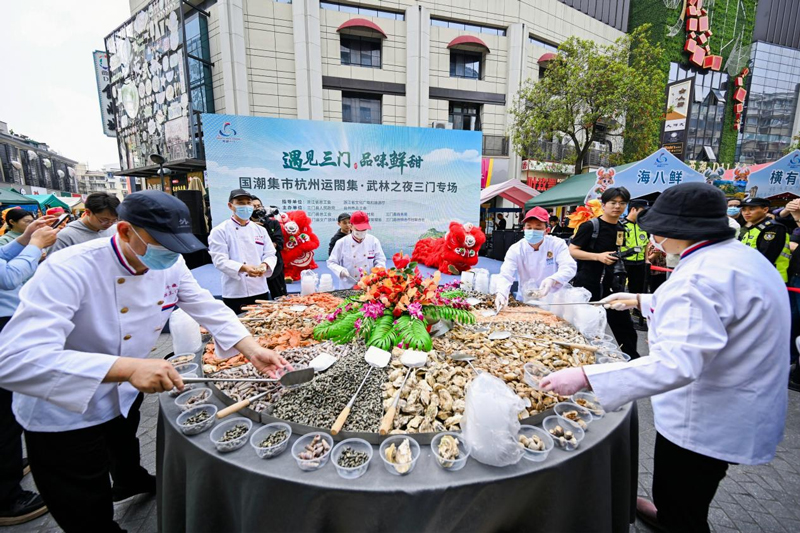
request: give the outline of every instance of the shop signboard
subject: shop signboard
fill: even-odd
[[[232,214],[227,206],[230,190],[241,188],[260,198],[265,205],[274,205],[284,212],[303,210],[309,215],[315,232],[324,244],[337,230],[337,217],[340,213],[362,210],[368,213],[375,236],[380,240],[387,256],[401,249],[409,254],[418,240],[429,230],[447,231],[450,221],[478,224],[480,197],[482,136],[480,132],[334,122],[206,114],[202,118],[212,220],[225,220]],[[315,252],[316,260],[327,259],[327,247],[323,244]]]
[[[116,122],[120,167],[123,171],[152,166],[150,154],[160,154],[166,159],[166,164],[195,157],[191,118],[192,114],[191,99],[188,83],[183,16],[180,0],[153,0],[105,39],[110,77],[110,91],[116,113]]]
[[[103,131],[106,136],[111,137],[116,137],[116,121],[111,98],[111,91],[108,61],[108,54],[104,51],[93,51],[93,57],[101,116]]]
[[[666,106],[661,134],[661,147],[665,148],[673,155],[683,161],[686,157],[686,140],[690,117],[694,77],[668,84],[666,90]]]
[[[788,193],[800,197],[800,150],[795,150],[774,163],[749,175],[745,193],[749,196],[766,198]]]

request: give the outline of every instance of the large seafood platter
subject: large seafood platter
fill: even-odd
[[[477,372],[487,372],[499,378],[522,399],[527,407],[518,415],[523,423],[536,424],[564,398],[538,391],[526,374],[526,363],[547,371],[594,363],[597,351],[572,325],[553,314],[514,302],[499,314],[493,314],[493,296],[460,290],[457,282],[439,286],[438,274],[425,280],[411,264],[407,269],[375,270],[356,285],[360,292],[341,298],[336,292],[288,297],[251,306],[241,318],[262,346],[278,351],[295,369],[311,366],[319,369],[312,381],[290,389],[273,383],[219,382],[212,385],[213,392],[227,405],[264,393],[268,393],[240,413],[260,423],[287,422],[297,434],[330,429],[369,372],[338,438],[360,437],[376,445],[386,438],[377,431],[399,390],[395,416],[385,435],[412,434],[423,444],[442,431],[460,431],[467,388]],[[224,378],[261,377],[253,366],[241,356],[225,360],[215,358],[212,341],[201,358],[205,376]],[[372,368],[365,360],[365,354],[372,346],[393,354],[384,368]],[[428,355],[420,367],[408,369],[400,359],[407,350]],[[318,361],[328,361],[320,367]]]

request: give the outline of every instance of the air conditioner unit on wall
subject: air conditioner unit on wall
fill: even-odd
[[[431,127],[437,129],[447,129],[452,130],[453,128],[453,123],[442,121],[433,121]]]

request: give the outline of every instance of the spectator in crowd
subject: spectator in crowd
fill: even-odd
[[[733,218],[739,225],[740,227],[744,225],[745,221],[741,213],[742,200],[738,198],[730,198],[727,202],[727,212],[728,216]]]
[[[625,229],[619,221],[630,200],[630,193],[625,187],[614,187],[606,190],[601,197],[603,214],[580,225],[569,246],[570,253],[577,262],[578,270],[572,285],[586,288],[591,292],[592,300],[596,301],[615,292],[625,291],[624,267],[621,272],[617,264],[619,248],[625,243]],[[637,343],[638,338],[629,311],[607,310],[608,324],[623,352],[634,358],[638,358]]]
[[[577,270],[576,262],[570,255],[567,245],[563,240],[545,233],[548,217],[547,211],[540,207],[535,207],[528,212],[523,220],[524,238],[512,245],[506,253],[497,281],[495,305],[498,312],[507,305],[510,289],[515,280],[519,280],[519,294],[527,284],[531,283],[538,288],[539,294],[534,299],[542,298],[551,292],[559,289],[573,278]]]
[[[12,392],[0,387],[0,526],[9,526],[25,523],[47,512],[46,506],[39,494],[21,489],[20,482],[24,475],[25,463],[21,441],[22,429],[16,420],[12,411]],[[19,292],[23,284],[32,276],[38,265],[43,250],[56,241],[56,230],[49,226],[56,221],[54,217],[45,217],[35,221],[30,221],[17,237],[6,243],[0,249],[0,323],[0,332],[4,329],[19,304]]]
[[[796,340],[800,334],[800,293],[794,292],[789,292],[792,322],[790,349],[790,363],[794,364],[790,374],[789,389],[800,392],[800,360]],[[790,237],[790,249],[792,253],[788,269],[789,287],[800,288],[800,254],[797,250],[800,243],[800,230],[794,230]],[[795,222],[800,222],[800,200],[793,200],[786,205],[784,216],[791,216]]]
[[[111,227],[117,222],[117,208],[121,202],[116,196],[107,193],[98,192],[88,195],[84,204],[86,209],[83,217],[66,225],[64,229],[59,232],[57,241],[48,251],[49,255],[67,247],[99,238],[112,236],[116,231]]]
[[[9,210],[5,212],[4,220],[6,224],[6,232],[0,238],[0,247],[20,237],[24,232],[28,225],[34,221],[33,214],[21,208],[17,207]]]
[[[588,386],[608,412],[637,399],[651,397],[656,428],[652,490],[654,502],[638,498],[636,515],[659,530],[674,532],[709,532],[708,515],[711,502],[730,464],[760,465],[773,459],[784,432],[788,395],[786,390],[789,331],[789,312],[784,283],[762,255],[735,242],[726,218],[724,193],[706,183],[686,183],[665,190],[639,222],[657,248],[682,255],[681,265],[655,295],[620,293],[604,298],[609,307],[625,310],[637,305],[650,319],[649,356],[627,363],[592,365],[558,371],[542,379],[541,388],[567,397]]]
[[[180,254],[200,251],[204,245],[193,235],[188,207],[180,200],[157,190],[129,194],[120,206],[118,232],[109,239],[98,239],[68,248],[48,259],[21,292],[21,304],[0,339],[0,386],[14,392],[13,412],[25,431],[26,445],[34,481],[57,524],[66,532],[99,532],[122,531],[114,520],[113,502],[156,490],[156,480],[140,464],[137,434],[142,392],[155,393],[184,387],[180,376],[168,361],[146,358],[173,309],[178,306],[211,332],[217,344],[216,357],[226,358],[241,352],[259,371],[274,378],[279,371],[292,368],[273,351],[262,348],[225,306],[199,287]]]
[[[789,246],[789,236],[786,226],[767,218],[770,203],[768,199],[762,198],[748,198],[742,204],[742,214],[746,222],[739,232],[738,240],[747,245],[757,250],[776,266],[784,281],[788,283],[788,269],[791,252]]]
[[[637,223],[639,215],[647,209],[649,205],[646,200],[637,199],[630,201],[628,208],[628,214],[621,220],[626,232],[624,243],[620,250],[622,254],[633,254],[623,258],[625,268],[627,276],[629,290],[637,293],[644,292],[644,287],[647,267],[645,263],[646,246],[649,242],[647,233],[642,230]]]
[[[560,220],[557,215],[553,215],[549,217],[549,221],[548,234],[558,238],[567,238],[571,232],[570,228],[566,228],[560,224]],[[525,223],[523,219],[523,225]]]
[[[502,213],[498,213],[497,216],[496,230],[505,230],[506,228],[506,221],[504,216]]]
[[[339,240],[350,234],[352,230],[350,214],[345,212],[339,215],[337,221],[339,228],[329,242],[329,257],[332,252],[335,245]]]
[[[213,263],[222,276],[222,292],[223,302],[237,314],[242,312],[242,307],[253,304],[258,299],[269,299],[267,279],[272,273],[277,263],[276,251],[265,228],[250,221],[254,211],[252,195],[242,189],[237,189],[230,192],[228,206],[233,213],[232,217],[212,229],[209,236],[209,250]]]
[[[281,253],[284,247],[284,238],[280,223],[274,218],[278,208],[270,208],[270,213],[264,208],[262,202],[258,197],[254,197],[253,202],[254,211],[250,220],[259,224],[266,229],[276,252],[276,264],[271,275],[267,278],[267,282],[270,298],[274,299],[288,294],[284,274],[284,264]]]
[[[666,255],[654,247],[649,241],[646,250],[647,262],[649,263],[648,267],[653,266],[662,268],[666,268]],[[653,293],[667,280],[667,273],[663,271],[650,269],[648,278],[649,290],[648,292]]]

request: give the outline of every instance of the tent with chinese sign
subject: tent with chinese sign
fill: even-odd
[[[537,206],[544,207],[555,207],[573,205],[582,205],[590,188],[597,182],[597,172],[589,172],[589,173],[573,175],[562,182],[528,201],[525,205],[525,211]],[[621,172],[634,164],[625,164],[614,168],[615,172]]]
[[[512,179],[495,185],[489,186],[481,191],[480,199],[480,203],[483,204],[498,196],[499,196],[521,207],[522,207],[532,198],[542,194],[518,180]]]
[[[25,196],[8,189],[4,189],[0,188],[0,209],[4,210],[4,209],[17,206],[35,213],[38,207],[38,203],[34,200],[32,200]]]
[[[766,198],[784,195],[800,196],[800,150],[795,150],[767,167],[750,174],[746,192],[749,196]]]
[[[53,194],[48,194],[46,195],[25,195],[29,198],[38,202],[43,212],[50,208],[60,207],[69,212],[69,205],[64,202],[63,199],[58,197]]]

